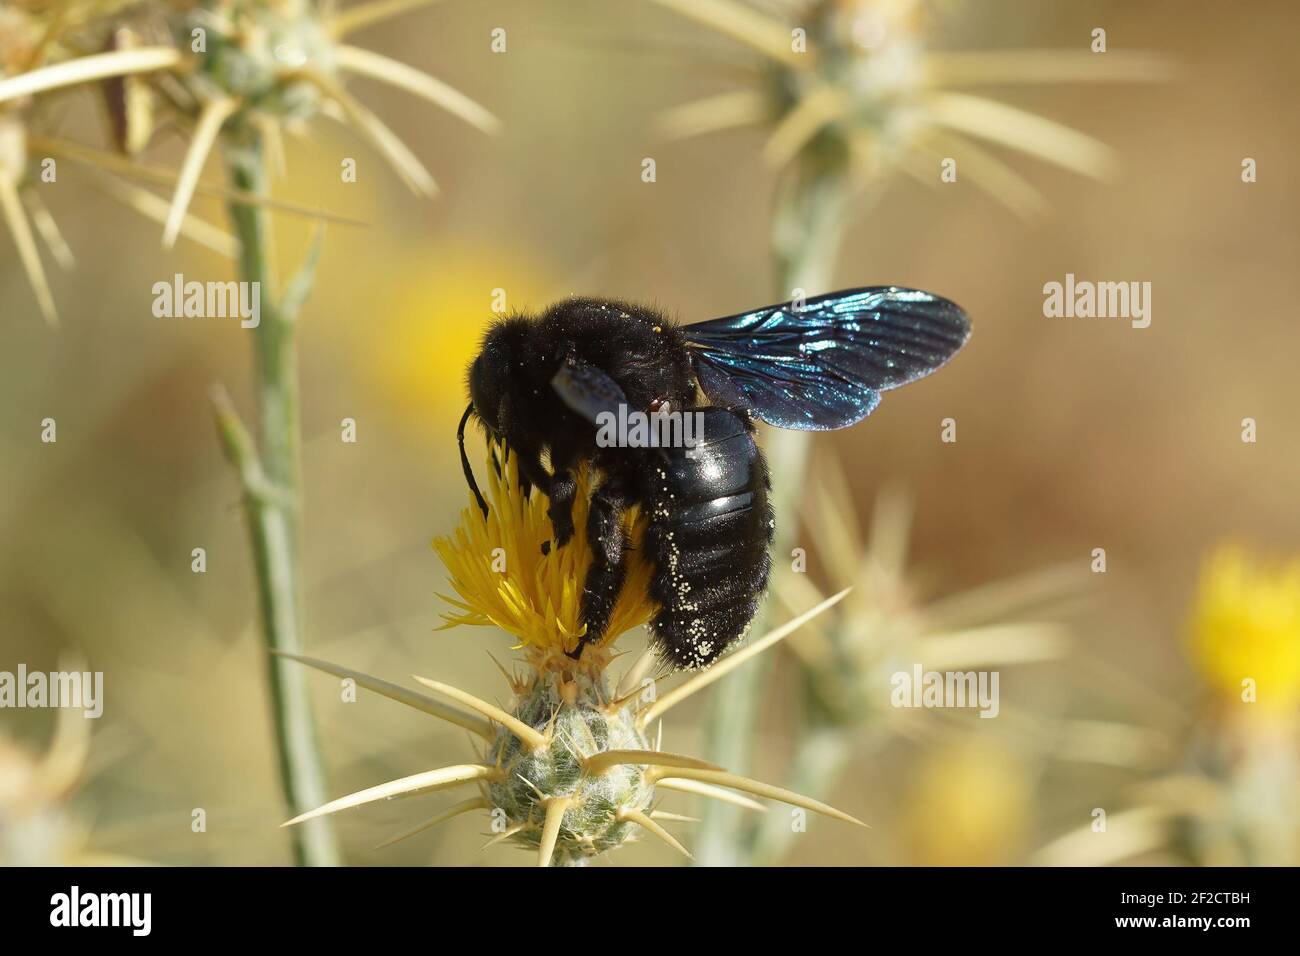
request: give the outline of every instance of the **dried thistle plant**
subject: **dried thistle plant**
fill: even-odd
[[[269,164],[279,163],[283,133],[303,132],[319,114],[340,119],[362,133],[417,195],[432,196],[437,188],[432,176],[401,139],[344,87],[344,74],[379,79],[431,102],[479,129],[493,133],[500,125],[486,109],[459,92],[415,68],[345,42],[354,30],[436,2],[432,0],[377,0],[341,10],[309,0],[146,0],[111,8],[121,19],[107,18],[109,37],[128,27],[139,40],[42,65],[31,61],[0,81],[0,123],[13,109],[28,110],[33,98],[89,83],[108,84],[120,102],[128,97],[121,83],[144,80],[169,121],[190,127],[190,141],[164,217],[163,244],[170,248],[182,231],[206,161],[219,143],[224,154],[229,186],[219,191],[228,201],[241,280],[260,291],[261,317],[253,338],[259,430],[256,441],[240,421],[223,390],[213,392],[217,424],[224,449],[240,475],[253,542],[264,633],[270,649],[296,653],[302,646],[300,423],[295,331],[297,315],[312,286],[319,249],[319,230],[300,270],[281,287],[271,263],[269,209],[280,205],[269,200]],[[285,801],[297,811],[323,800],[324,780],[306,688],[300,672],[278,658],[269,667]],[[326,865],[340,861],[336,842],[324,820],[295,831],[294,853],[299,862]],[[59,28],[60,8],[52,5],[44,14],[48,29]],[[86,147],[73,144],[72,154],[92,162],[98,157]]]
[[[488,845],[508,841],[535,852],[539,865],[582,865],[646,832],[688,857],[687,848],[663,826],[668,822],[689,822],[689,818],[657,808],[666,792],[684,792],[752,810],[764,808],[744,794],[781,801],[854,824],[861,822],[821,801],[732,773],[698,758],[662,750],[662,723],[651,741],[651,730],[666,712],[793,633],[846,596],[839,593],[659,696],[653,651],[647,651],[614,684],[607,674],[618,635],[649,620],[655,609],[648,595],[650,572],[634,546],[647,525],[634,513],[624,519],[633,544],[628,576],[604,637],[575,660],[569,656],[586,629],[580,622],[580,597],[584,572],[594,557],[584,536],[575,537],[564,549],[541,550],[553,535],[544,496],[524,493],[513,458],[489,477],[489,514],[485,517],[473,502],[462,511],[460,528],[434,545],[447,567],[457,598],[446,597],[454,610],[444,615],[448,625],[495,626],[514,635],[523,654],[521,671],[503,673],[515,698],[508,711],[442,682],[422,677],[414,679],[454,705],[330,663],[299,656],[297,660],[468,730],[484,747],[476,762],[422,772],[336,799],[288,822],[292,825],[396,795],[476,785],[480,795],[457,803],[383,845],[406,839],[465,812],[488,811],[493,835]],[[574,520],[582,522],[591,477],[581,472]]]
[[[1045,200],[1012,166],[974,142],[980,140],[1092,177],[1111,174],[1116,164],[1111,149],[1087,134],[993,98],[963,92],[968,87],[1075,82],[1134,82],[1167,78],[1171,72],[1164,60],[1136,51],[1111,51],[1100,57],[1087,50],[1022,49],[1013,50],[941,51],[926,49],[927,14],[920,0],[780,0],[766,5],[772,12],[734,0],[653,0],[749,47],[763,56],[759,83],[672,108],[661,116],[661,128],[670,137],[681,138],[755,125],[768,130],[761,157],[773,170],[787,170],[818,157],[827,170],[837,165],[855,193],[876,187],[891,172],[903,172],[930,186],[937,181],[938,161],[945,156],[958,156],[964,175],[1014,211],[1029,216],[1045,210]]]
[[[924,603],[907,562],[911,507],[903,492],[888,489],[878,497],[866,542],[858,529],[862,526],[841,465],[830,455],[817,459],[800,512],[831,590],[853,588],[847,599],[787,645],[801,669],[802,736],[795,755],[790,785],[821,797],[831,792],[853,753],[886,734],[912,734],[905,713],[890,705],[891,676],[920,664],[923,670],[940,672],[1025,665],[1060,659],[1069,647],[1060,618],[1085,589],[1086,575],[1070,567],[1053,567]],[[776,862],[789,849],[789,827],[766,825],[742,834],[749,852],[757,862]],[[823,590],[806,574],[787,574],[777,579],[776,598],[788,607],[823,600]]]
[[[167,35],[170,41],[146,46],[138,42],[106,52],[72,58],[40,68],[20,71],[0,82],[0,104],[79,84],[145,77],[155,84],[159,97],[193,125],[190,146],[180,171],[164,232],[164,245],[174,244],[204,163],[219,137],[259,136],[277,140],[282,130],[301,131],[304,123],[321,113],[348,122],[370,141],[415,192],[431,196],[438,190],[432,176],[397,135],[345,89],[340,78],[347,73],[381,80],[430,101],[482,131],[497,132],[500,123],[480,104],[428,74],[377,53],[342,42],[350,32],[438,0],[376,1],[334,13],[309,0],[153,0],[138,4],[131,21],[147,33]]]
[[[7,109],[0,113],[0,207],[42,314],[50,324],[57,323],[57,315],[51,290],[44,270],[27,211],[20,196],[30,165],[28,135],[31,118],[29,110]],[[19,72],[40,61],[43,55],[43,32],[35,19],[19,8],[0,10],[0,77]],[[52,252],[57,249],[62,263],[70,264],[67,246],[55,227],[52,233],[48,228],[55,222],[42,205],[32,212],[39,222],[47,223],[45,235]]]
[[[1099,57],[1086,50],[938,51],[929,49],[927,14],[921,0],[652,0],[758,54],[757,70],[747,85],[672,108],[660,117],[661,132],[674,139],[748,127],[765,131],[761,160],[779,176],[769,238],[777,266],[778,296],[828,290],[848,220],[865,212],[899,171],[931,186],[939,183],[940,159],[956,157],[964,175],[1019,215],[1032,216],[1045,210],[1044,197],[1008,163],[979,143],[989,143],[1086,175],[1103,178],[1115,169],[1112,150],[1089,135],[999,100],[966,92],[966,87],[1074,82],[1148,81],[1168,76],[1168,64],[1144,53],[1113,51]],[[710,756],[734,766],[745,767],[764,674],[752,667],[716,701],[709,718]],[[776,430],[765,441],[773,464],[774,506],[779,516],[792,514],[812,443],[808,433]],[[741,817],[723,807],[706,814],[701,857],[706,863],[733,864],[745,861],[736,849],[745,846]],[[789,554],[795,523],[780,521],[775,554]]]
[[[233,258],[244,244],[187,214],[195,192],[218,196],[242,206],[268,208],[324,220],[339,219],[324,212],[274,200],[256,189],[258,177],[232,170],[233,186],[200,181],[204,163],[220,137],[233,155],[241,143],[261,156],[263,149],[282,165],[282,132],[304,133],[307,122],[319,113],[353,125],[416,193],[432,197],[438,191],[433,177],[396,134],[342,86],[342,76],[350,74],[381,80],[435,104],[484,132],[496,133],[501,125],[487,109],[438,79],[383,55],[343,42],[350,32],[438,0],[380,0],[334,12],[333,5],[301,0],[24,0],[16,8],[0,11],[0,202],[43,315],[53,324],[58,316],[31,229],[33,222],[61,265],[71,266],[72,256],[35,190],[25,190],[31,221],[17,197],[37,159],[59,156],[90,167],[106,190],[141,213],[164,223],[163,244],[170,248],[181,234]],[[52,136],[41,124],[41,94],[88,84],[98,86],[115,141],[114,152]],[[192,131],[187,155],[176,174],[132,161],[146,148],[157,126],[184,125]],[[147,191],[106,173],[171,185],[172,199],[165,203]]]
[[[57,265],[66,272],[75,266],[75,256],[35,184],[47,173],[43,162],[62,153],[59,141],[48,131],[54,120],[35,97],[24,95],[0,106],[0,209],[41,314],[50,325],[58,325],[58,310],[37,242],[39,238]],[[132,4],[102,0],[58,3],[28,0],[0,10],[0,83],[46,65],[56,64],[75,57],[82,44],[111,30],[111,18]],[[162,221],[167,205],[148,191],[108,173],[102,166],[121,171],[125,164],[106,152],[97,173],[97,184],[116,199],[150,218]],[[223,254],[233,255],[237,247],[231,237],[188,214],[181,219],[179,233]],[[139,105],[130,114],[143,119]],[[125,87],[119,93],[128,96]]]

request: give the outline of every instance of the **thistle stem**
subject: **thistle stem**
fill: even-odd
[[[818,726],[808,726],[802,732],[787,779],[787,786],[800,793],[818,796],[826,794],[839,779],[850,756],[852,735],[843,725],[829,723]],[[751,861],[757,865],[773,865],[779,863],[793,842],[795,834],[787,817],[770,815],[756,825],[752,838]]]
[[[842,158],[814,148],[801,155],[778,196],[772,226],[772,246],[776,256],[780,298],[792,298],[799,289],[809,296],[828,291],[842,235],[845,191]],[[708,759],[742,775],[749,772],[756,721],[772,655],[761,655],[723,680],[720,688],[711,696],[705,726]],[[764,441],[771,472],[773,507],[777,518],[772,575],[789,573],[789,555],[797,540],[795,497],[803,486],[812,434],[803,431],[768,429]],[[741,866],[753,862],[756,832],[737,807],[709,800],[704,807],[695,853],[698,866]],[[751,627],[751,633],[763,633],[768,627],[768,604],[763,604]]]
[[[263,632],[268,650],[291,654],[302,653],[302,589],[300,551],[300,419],[294,307],[282,308],[274,283],[266,208],[234,201],[228,205],[232,228],[240,242],[239,271],[241,281],[259,284],[261,320],[253,331],[254,373],[259,430],[256,450],[228,432],[237,425],[217,419],[228,451],[241,473],[255,565]],[[287,806],[294,816],[326,803],[326,790],[304,669],[286,657],[268,653],[268,674],[279,755],[281,786]],[[261,197],[268,191],[261,136],[251,128],[239,127],[225,139],[229,180],[236,189]],[[330,822],[319,817],[290,832],[297,865],[334,866],[342,861]],[[239,461],[239,455],[256,457],[255,462]]]

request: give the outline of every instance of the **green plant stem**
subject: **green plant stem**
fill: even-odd
[[[817,154],[801,162],[778,196],[771,236],[777,264],[780,298],[792,298],[799,290],[809,296],[828,291],[841,241],[845,192],[842,157]],[[726,677],[709,699],[705,728],[709,759],[737,773],[748,774],[759,708],[772,657],[764,653]],[[801,492],[812,438],[809,432],[767,428],[763,441],[771,472],[773,507],[777,518],[772,575],[788,573],[790,553],[797,539],[796,496]],[[753,863],[757,832],[739,808],[717,801],[706,801],[694,851],[698,866],[735,866]],[[760,635],[771,627],[770,605],[765,603],[752,623],[751,634]]]
[[[783,786],[818,800],[829,800],[844,775],[851,758],[862,753],[860,742],[870,730],[858,724],[821,724],[811,723],[802,728],[790,769]],[[789,852],[800,832],[793,829],[789,817],[768,813],[748,834],[751,865],[779,865]],[[805,713],[803,717],[806,723],[810,716]]]
[[[218,423],[228,455],[240,470],[254,555],[263,633],[269,652],[302,653],[302,591],[300,543],[300,417],[295,332],[297,303],[282,303],[276,298],[267,215],[262,207],[233,202],[228,206],[232,227],[241,244],[239,271],[241,281],[260,284],[261,319],[253,334],[255,395],[258,414],[258,439],[255,451],[229,405],[218,402]],[[293,816],[328,801],[304,669],[270,653],[268,671],[283,794]],[[229,178],[235,188],[260,196],[268,194],[261,137],[253,130],[239,130],[228,140],[226,152]],[[342,862],[330,821],[319,817],[290,830],[295,860],[299,865],[332,866]]]
[[[784,786],[799,793],[822,799],[840,777],[851,753],[853,737],[850,729],[841,724],[806,725],[803,730]],[[751,862],[760,865],[776,864],[784,857],[796,835],[787,814],[768,813],[757,826],[752,836]]]

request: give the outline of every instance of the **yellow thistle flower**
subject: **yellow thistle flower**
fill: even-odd
[[[1191,646],[1194,659],[1209,687],[1229,701],[1242,700],[1247,687],[1255,688],[1259,707],[1273,713],[1294,709],[1300,701],[1300,558],[1271,566],[1251,556],[1240,546],[1221,546],[1205,563],[1193,612]]]
[[[576,648],[586,628],[580,621],[582,585],[594,557],[584,534],[592,482],[590,469],[579,468],[573,518],[578,532],[564,548],[551,548],[552,527],[547,515],[548,499],[538,493],[526,498],[520,485],[516,459],[509,455],[498,476],[490,461],[488,471],[490,512],[485,518],[472,499],[461,514],[461,524],[451,536],[437,538],[432,544],[449,571],[451,583],[461,599],[442,598],[460,611],[444,614],[445,628],[457,625],[493,625],[515,636],[537,670],[553,665]],[[601,644],[588,648],[582,658],[603,669],[609,647],[617,636],[646,623],[657,609],[647,593],[653,569],[639,547],[648,522],[634,507],[624,519],[630,543],[626,579]]]
[[[667,792],[684,792],[756,810],[763,807],[738,791],[784,802],[862,826],[858,820],[818,800],[733,773],[695,757],[663,751],[649,731],[665,712],[783,639],[846,596],[842,591],[661,695],[653,672],[657,653],[649,648],[613,685],[606,677],[611,645],[617,636],[648,621],[657,608],[647,595],[652,569],[638,548],[649,520],[633,511],[625,517],[630,543],[627,575],[604,639],[586,648],[579,661],[567,657],[585,631],[580,619],[582,585],[593,556],[584,536],[578,533],[564,548],[544,547],[553,537],[545,495],[523,493],[515,460],[506,456],[498,470],[488,462],[489,513],[485,518],[471,498],[454,533],[433,542],[461,599],[444,598],[459,610],[443,614],[447,625],[495,625],[514,635],[525,652],[526,672],[506,675],[515,699],[508,711],[448,684],[418,676],[413,679],[452,704],[328,662],[284,655],[466,729],[484,743],[476,762],[423,771],[342,797],[288,821],[288,826],[397,795],[475,785],[480,791],[383,845],[409,838],[474,809],[488,811],[494,835],[488,845],[509,841],[536,852],[539,865],[581,865],[646,833],[688,857],[688,851],[662,824],[667,821],[688,822],[692,819],[656,807]],[[584,528],[592,484],[591,471],[580,469],[573,517],[578,528]]]

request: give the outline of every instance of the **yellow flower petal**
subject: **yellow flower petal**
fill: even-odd
[[[443,612],[444,626],[493,624],[517,637],[521,645],[544,654],[559,654],[574,648],[587,629],[581,618],[582,585],[594,557],[583,533],[576,534],[564,548],[542,549],[553,537],[545,495],[523,496],[515,459],[507,458],[498,475],[490,460],[486,471],[489,515],[485,518],[469,496],[458,526],[451,534],[434,539],[433,547],[448,570],[450,585],[459,599],[442,597],[457,612]],[[607,648],[619,635],[646,623],[657,609],[647,594],[653,570],[639,547],[648,522],[633,509],[624,519],[631,544],[625,582],[600,645]],[[573,511],[575,527],[585,528],[593,477],[585,466],[577,473],[578,489]]]
[[[1259,708],[1271,711],[1294,709],[1300,702],[1300,559],[1270,566],[1236,546],[1224,546],[1211,555],[1205,565],[1193,613],[1191,642],[1192,656],[1211,688],[1231,701],[1248,700],[1247,690],[1253,690]]]

